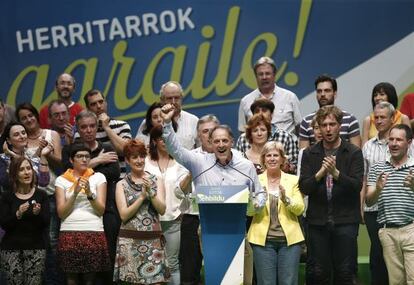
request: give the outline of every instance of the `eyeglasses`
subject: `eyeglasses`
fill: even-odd
[[[86,159],[86,160],[90,159],[90,155],[88,154],[75,154],[75,155],[74,157],[78,159]]]
[[[52,117],[55,119],[57,119],[62,118],[60,117],[67,118],[65,117],[69,114],[65,111],[64,112],[56,113],[52,113]]]

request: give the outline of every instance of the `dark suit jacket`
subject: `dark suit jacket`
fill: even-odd
[[[356,223],[360,222],[360,193],[362,186],[364,167],[362,151],[357,147],[343,140],[336,154],[336,167],[340,172],[338,180],[334,180],[334,185],[332,191],[332,197],[330,201],[332,209],[333,220],[335,224]],[[322,178],[320,181],[316,181],[315,175],[321,167],[325,152],[321,141],[304,151],[301,164],[301,172],[299,182],[300,191],[304,194],[309,196],[309,200],[307,212],[307,220],[309,224],[318,225],[325,225],[328,220],[328,205],[326,185],[326,179]]]

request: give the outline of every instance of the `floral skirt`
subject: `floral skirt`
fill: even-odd
[[[59,233],[59,238],[57,251],[59,264],[64,273],[83,273],[107,271],[111,269],[111,266],[106,238],[104,232],[94,232],[72,231],[64,231]]]
[[[114,281],[118,281],[136,284],[151,284],[169,281],[170,273],[166,264],[165,258],[164,243],[162,238],[155,238],[151,239],[147,238],[143,239],[131,238],[119,236],[117,244],[117,251],[115,260],[114,277]]]

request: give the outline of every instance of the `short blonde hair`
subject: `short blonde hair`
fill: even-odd
[[[263,168],[266,169],[265,162],[264,164],[266,154],[273,150],[274,150],[278,151],[283,160],[283,164],[282,162],[281,167],[287,160],[286,153],[285,155],[284,147],[282,143],[273,141],[268,141],[263,147],[260,156],[260,162]]]

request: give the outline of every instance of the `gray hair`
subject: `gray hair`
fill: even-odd
[[[184,93],[183,90],[183,89],[180,83],[176,81],[169,81],[165,83],[161,86],[160,93],[160,97],[162,98],[164,97],[164,93],[163,92],[165,88],[169,85],[174,85],[178,87],[180,91],[182,97]]]
[[[78,114],[77,115],[75,119],[76,123],[76,125],[78,125],[80,120],[84,118],[92,118],[94,119],[96,123],[98,123],[98,119],[95,113],[92,112],[88,110],[83,110]]]
[[[276,74],[277,69],[274,60],[269,57],[265,56],[260,58],[259,58],[254,65],[254,68],[253,68],[256,75],[257,68],[262,65],[267,64],[268,64],[272,67],[274,75],[275,74]]]
[[[390,103],[385,101],[381,101],[375,105],[374,110],[375,112],[375,109],[387,109],[390,117],[394,116],[395,112],[395,107]]]
[[[216,116],[212,114],[208,114],[203,116],[198,120],[197,125],[197,130],[199,129],[200,125],[209,122],[213,122],[217,125],[220,125],[220,122]]]

